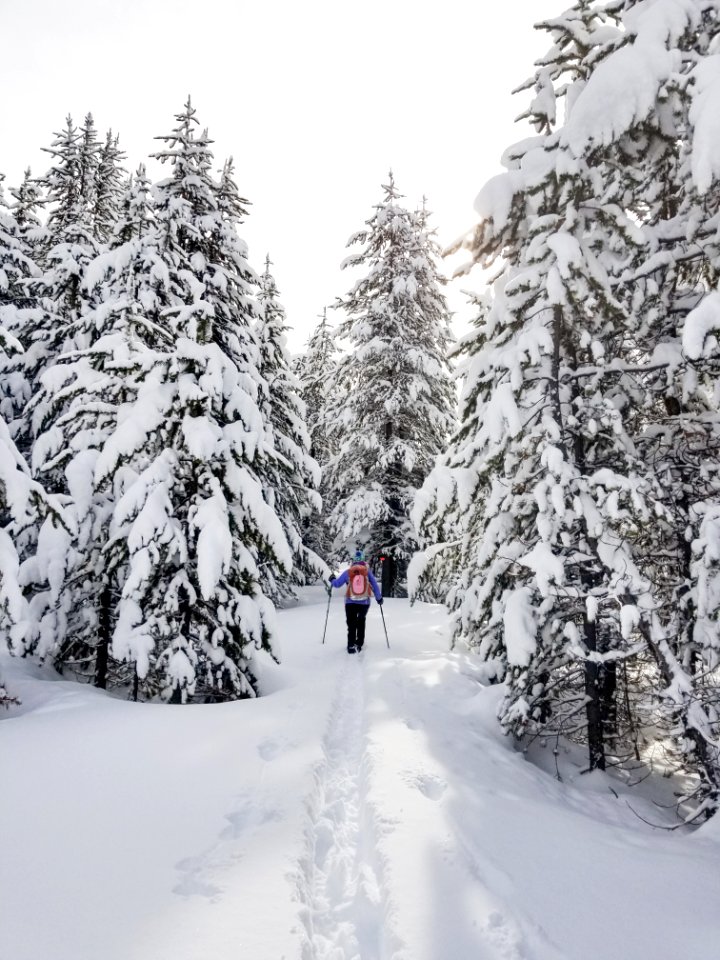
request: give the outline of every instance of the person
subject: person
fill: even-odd
[[[379,586],[366,561],[362,550],[356,550],[352,565],[337,578],[329,577],[329,593],[335,588],[346,585],[345,608],[347,627],[347,653],[352,654],[362,651],[365,635],[365,621],[373,593],[378,604],[382,606],[383,600]]]

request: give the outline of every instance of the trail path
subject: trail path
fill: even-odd
[[[317,773],[316,786],[309,801],[308,852],[304,865],[309,895],[307,918],[308,944],[307,960],[333,960],[337,957],[362,960],[380,960],[391,955],[389,944],[391,937],[382,869],[376,854],[373,815],[368,803],[369,758],[367,748],[365,677],[363,657],[358,657],[341,668],[323,743],[324,760]]]
[[[498,731],[495,717],[500,689],[481,685],[473,658],[448,651],[447,618],[440,607],[389,600],[384,606],[391,646],[387,650],[378,609],[370,610],[365,652],[357,658],[345,654],[342,602],[333,602],[326,645],[321,644],[326,601],[322,590],[307,592],[304,605],[280,614],[283,663],[262,667],[266,695],[256,701],[184,708],[127,703],[3,656],[2,670],[23,703],[0,719],[0,830],[0,958],[17,960],[429,960],[708,960],[718,952],[720,826],[687,836],[652,831],[631,812],[625,799],[651,820],[657,812],[648,799],[601,775],[581,776],[572,753],[561,757],[563,784],[526,761]]]

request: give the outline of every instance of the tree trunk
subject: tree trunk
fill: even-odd
[[[100,594],[98,618],[98,642],[96,650],[95,686],[102,689],[106,689],[107,685],[109,654],[109,649],[111,638],[111,610],[112,594],[110,586],[106,581]]]
[[[614,752],[618,729],[617,684],[617,660],[607,660],[601,665],[599,678],[600,690],[600,718],[602,722],[605,751]],[[598,650],[602,653],[607,653],[610,648],[608,632],[600,626],[598,633]]]
[[[592,660],[585,660],[585,691],[587,698],[586,713],[588,737],[589,761],[590,770],[598,769],[605,770],[605,749],[603,723],[603,714],[604,710],[602,693],[604,668],[597,662]],[[595,621],[589,619],[586,612],[584,619],[585,642],[588,650],[592,652],[597,651],[597,627]]]

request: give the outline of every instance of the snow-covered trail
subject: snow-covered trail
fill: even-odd
[[[564,785],[528,763],[499,735],[494,717],[499,690],[480,686],[473,659],[447,650],[447,618],[439,607],[388,600],[385,606],[391,649],[387,650],[377,607],[371,611],[363,658],[346,656],[342,599],[333,600],[326,646],[321,644],[326,599],[320,590],[308,592],[303,606],[281,614],[283,666],[268,666],[264,680],[268,695],[258,701],[184,708],[126,703],[3,657],[3,670],[24,704],[0,721],[0,959],[17,960],[367,960],[713,960],[720,935],[720,829],[713,824],[691,837],[652,831],[632,813],[618,784],[615,798],[605,776],[579,777],[569,757],[563,760]],[[633,807],[655,820],[658,812],[636,794],[629,794]]]
[[[302,865],[307,910],[305,914],[308,939],[304,955],[307,960],[331,960],[338,957],[366,960],[382,960],[395,954],[392,945],[392,927],[388,915],[382,869],[376,850],[373,812],[367,800],[368,768],[364,655],[348,662],[339,672],[337,687],[324,739],[324,760],[316,775],[316,787],[310,798],[307,834],[307,856]]]
[[[529,917],[507,870],[491,867],[483,853],[483,835],[488,824],[473,818],[478,806],[470,790],[464,797],[463,782],[471,776],[472,752],[462,748],[454,736],[473,738],[460,719],[463,700],[471,697],[472,678],[465,674],[468,690],[447,689],[450,699],[444,702],[442,670],[435,655],[427,652],[417,658],[418,674],[408,675],[406,658],[395,658],[380,666],[374,679],[376,692],[371,705],[369,749],[376,780],[372,793],[377,806],[386,811],[386,824],[381,846],[387,865],[387,882],[393,896],[398,924],[407,933],[407,957],[475,958],[488,960],[565,960],[564,954],[556,950],[541,926]],[[447,719],[454,714],[459,723],[453,728]],[[432,730],[433,711],[441,727]]]

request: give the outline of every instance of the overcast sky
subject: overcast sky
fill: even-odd
[[[547,36],[533,29],[533,23],[564,10],[559,0],[354,0],[103,0],[0,0],[2,47],[0,67],[4,127],[0,163],[9,185],[17,183],[25,166],[40,174],[48,165],[42,151],[70,112],[77,123],[90,110],[100,131],[118,131],[132,169],[157,147],[152,138],[170,131],[188,92],[213,140],[218,168],[227,155],[234,156],[239,190],[252,201],[251,216],[242,228],[256,270],[269,252],[291,327],[290,346],[300,350],[323,308],[348,290],[350,278],[339,270],[347,240],[371,214],[390,167],[411,208],[427,196],[440,243],[445,246],[474,224],[473,200],[486,179],[498,171],[502,150],[527,132],[512,122],[528,101],[523,94],[512,99],[510,91],[531,75],[533,60],[547,49]],[[459,291],[450,291],[453,308],[463,307]],[[463,287],[480,285],[479,279],[462,281]]]

